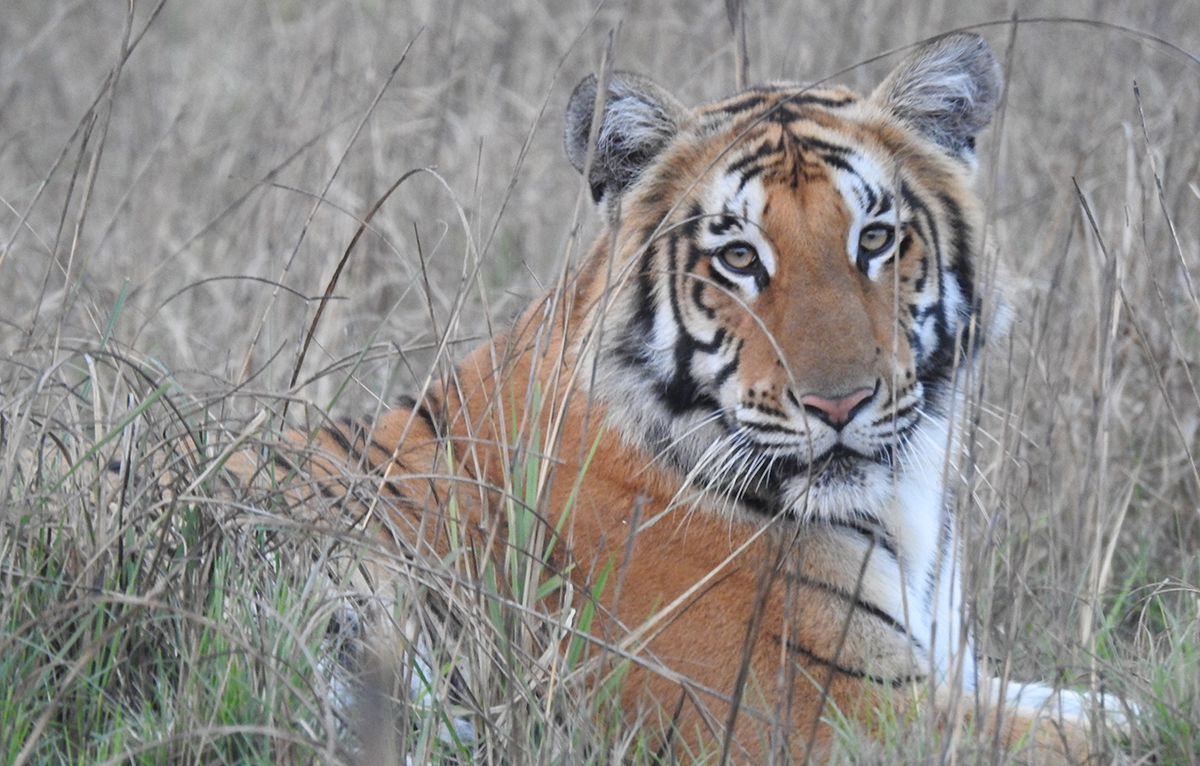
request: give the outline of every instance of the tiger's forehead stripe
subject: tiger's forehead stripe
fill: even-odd
[[[869,145],[846,143],[844,130],[836,130],[807,118],[796,122],[759,122],[751,129],[732,128],[730,142],[739,140],[744,146],[732,153],[724,169],[724,176],[714,184],[716,201],[709,206],[714,211],[722,209],[721,197],[725,193],[731,200],[762,174],[780,171],[805,174],[811,178],[821,171],[846,199],[846,207],[858,224],[867,218],[882,218],[894,209],[894,187],[899,179],[895,167],[884,167]],[[799,179],[791,178],[791,185],[795,186]],[[847,236],[853,237],[858,234],[852,230]],[[798,172],[796,165],[807,169]],[[785,161],[790,155],[793,162]],[[825,170],[817,171],[822,164]]]
[[[769,101],[766,94],[756,94],[742,103],[753,103],[758,107],[749,114],[741,113],[731,121],[724,111],[721,130],[727,143],[726,173],[741,173],[742,184],[773,168],[785,167],[795,174],[790,183],[795,186],[802,176],[807,177],[818,172],[818,166],[823,165],[829,170],[854,174],[861,180],[856,183],[865,199],[865,208],[875,208],[882,195],[878,193],[887,186],[883,179],[888,173],[876,158],[884,154],[874,133],[851,113],[836,115],[823,105],[829,103],[846,106],[859,104],[856,98],[837,100],[805,94]],[[781,163],[780,158],[791,157],[793,163]],[[803,95],[805,107],[796,104]]]
[[[728,100],[703,107],[699,111],[701,115],[713,115],[720,119],[750,114],[761,115],[771,112],[787,115],[799,114],[805,106],[817,106],[829,109],[835,109],[861,102],[860,95],[843,88],[828,90],[797,90],[794,85],[761,86]]]

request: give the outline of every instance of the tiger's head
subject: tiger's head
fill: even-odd
[[[578,85],[567,109],[567,153],[607,211],[609,230],[593,252],[591,272],[603,272],[602,322],[593,389],[624,438],[674,467],[732,511],[843,520],[881,508],[913,472],[941,471],[955,368],[970,354],[965,342],[978,309],[974,268],[981,218],[969,187],[975,164],[975,136],[993,117],[1001,88],[1000,67],[984,40],[960,33],[925,44],[900,64],[871,95],[790,85],[760,87],[691,111],[649,80],[618,72],[611,77],[595,137],[591,136],[598,83],[591,77]]]

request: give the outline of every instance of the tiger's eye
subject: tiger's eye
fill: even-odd
[[[731,243],[723,248],[718,255],[723,264],[735,272],[745,272],[754,268],[758,262],[758,253],[751,245],[744,243]]]
[[[860,252],[867,254],[872,254],[884,249],[891,244],[893,237],[893,227],[877,224],[865,228],[861,231],[859,241]]]

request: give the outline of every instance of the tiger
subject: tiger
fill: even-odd
[[[986,334],[979,274],[983,212],[971,183],[977,169],[976,138],[992,121],[1002,94],[1001,66],[984,38],[957,32],[917,46],[870,94],[784,83],[758,86],[693,110],[648,78],[620,70],[586,78],[574,89],[566,110],[565,149],[600,211],[601,231],[581,261],[501,332],[467,355],[444,380],[374,420],[291,433],[284,438],[307,458],[275,458],[284,469],[303,469],[317,492],[341,499],[355,474],[371,476],[370,525],[384,546],[442,555],[465,539],[477,556],[493,555],[511,533],[502,508],[520,456],[534,454],[553,463],[536,508],[552,539],[544,564],[595,600],[595,643],[620,647],[631,660],[619,698],[631,719],[652,708],[670,723],[663,750],[678,753],[716,745],[732,763],[821,762],[829,757],[840,719],[874,733],[885,720],[931,707],[941,726],[976,724],[1040,763],[1072,763],[1088,758],[1099,700],[1042,684],[1004,684],[978,659],[966,616],[963,547],[947,479],[959,469],[964,378]],[[441,522],[452,510],[465,533],[455,539]]]

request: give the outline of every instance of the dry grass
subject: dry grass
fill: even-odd
[[[355,556],[353,546],[280,529],[267,498],[240,498],[215,467],[234,444],[278,426],[285,401],[343,414],[378,411],[493,330],[555,278],[573,242],[578,179],[561,156],[559,115],[571,87],[597,64],[606,34],[618,24],[617,66],[647,73],[694,104],[732,89],[731,45],[722,3],[639,3],[555,8],[520,0],[501,10],[488,2],[180,2],[162,7],[42,0],[11,0],[0,26],[0,762],[11,763],[308,763],[352,760],[332,668],[343,601],[312,558]],[[984,356],[973,466],[958,497],[970,533],[983,649],[1021,677],[1104,685],[1143,703],[1124,749],[1133,762],[1200,764],[1200,252],[1200,18],[1189,0],[1141,4],[1062,0],[1014,5],[1022,24],[982,27],[1009,67],[1006,110],[981,147],[981,184],[1014,322]],[[445,571],[412,571],[413,592],[436,592],[473,628],[455,638],[475,703],[464,708],[487,744],[472,756],[476,763],[646,762],[641,737],[603,713],[605,695],[547,681],[546,634],[520,617],[536,595],[514,591],[509,602],[461,592]],[[753,79],[833,79],[867,88],[893,63],[868,57],[958,27],[1013,18],[1013,3],[911,3],[871,0],[852,10],[840,4],[750,3],[747,22]],[[366,747],[408,751],[414,764],[467,758],[471,748],[444,735],[465,706],[435,671],[430,692],[397,713],[425,721],[410,738],[359,731]],[[318,301],[365,213],[404,173],[421,167],[389,196],[350,255],[304,360],[299,351]],[[925,761],[909,740],[900,754],[850,741],[846,752],[874,762]],[[959,758],[995,762],[968,743]]]

